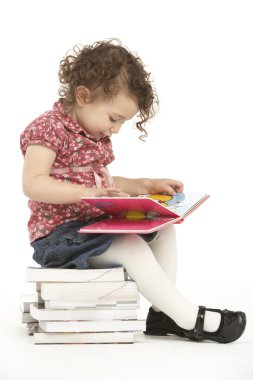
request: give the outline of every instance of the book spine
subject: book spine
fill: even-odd
[[[77,283],[73,284],[61,283],[41,283],[41,296],[43,300],[76,300],[83,301],[106,300],[115,300],[131,298],[139,299],[139,294],[138,289],[134,281],[123,281],[119,282],[108,282],[102,283],[99,287],[97,283]]]
[[[76,270],[49,268],[27,268],[26,275],[26,281],[29,282],[77,282],[96,282],[119,281],[124,281],[125,277],[126,276],[124,272],[123,267],[117,267],[119,268],[97,269]]]
[[[143,331],[145,328],[145,320],[137,320],[133,321],[127,320],[123,320],[119,321],[115,320],[111,321],[105,320],[103,321],[39,321],[39,327],[45,332],[93,332],[126,331]]]
[[[77,301],[45,300],[45,308],[48,309],[69,309],[67,310],[78,309],[92,308],[101,309],[117,309],[121,308],[128,309],[135,309],[139,308],[139,301],[134,298],[130,298],[125,300],[93,301],[86,301]]]
[[[31,317],[36,320],[45,321],[43,320],[57,321],[64,320],[62,321],[71,320],[120,320],[122,319],[133,320],[137,319],[137,309],[133,310],[122,309],[120,310],[115,309],[113,310],[98,310],[94,309],[78,310],[50,310],[38,308],[36,305],[31,305],[30,312]]]

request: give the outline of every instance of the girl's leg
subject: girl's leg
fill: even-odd
[[[160,310],[169,316],[181,327],[188,330],[192,329],[195,324],[198,311],[198,306],[188,300],[177,290],[172,282],[159,265],[152,251],[145,241],[139,235],[123,235],[115,238],[110,248],[103,254],[89,259],[90,265],[95,268],[103,268],[118,265],[125,267],[129,275],[137,284],[139,290],[142,295]],[[205,318],[204,330],[212,332],[218,329],[220,318],[219,313],[207,312]],[[212,315],[216,315],[215,319]]]
[[[176,230],[174,225],[170,225],[158,231],[154,239],[148,244],[152,251],[157,261],[162,269],[169,278],[174,285],[176,284],[177,268],[177,251],[176,234]],[[152,307],[156,312],[161,311],[154,305]]]
[[[170,279],[173,284],[176,285],[177,267],[177,251],[176,234],[176,230],[174,225],[170,225],[158,231],[154,239],[148,244],[152,251],[156,259],[161,267],[165,273]]]

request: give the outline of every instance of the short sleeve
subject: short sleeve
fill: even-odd
[[[58,122],[58,123],[51,120],[47,120],[38,118],[38,119],[31,123],[23,132],[20,137],[20,147],[24,156],[26,151],[26,150],[29,145],[42,145],[54,150],[58,155],[62,149],[64,143],[65,137],[64,128],[62,124]]]

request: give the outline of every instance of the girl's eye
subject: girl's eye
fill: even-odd
[[[111,117],[109,118],[111,122],[116,122],[116,120]]]

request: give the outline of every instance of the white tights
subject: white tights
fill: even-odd
[[[162,311],[169,316],[181,327],[189,330],[193,328],[195,324],[199,307],[184,297],[175,287],[177,267],[177,252],[175,227],[170,225],[159,231],[156,236],[150,243],[146,243],[139,235],[120,235],[115,238],[111,246],[106,252],[101,255],[90,258],[90,265],[95,268],[105,268],[117,265],[122,265],[126,270],[129,275],[136,283],[140,292],[145,298],[151,302],[155,311]],[[211,332],[218,329],[220,321],[220,313],[207,311],[205,315],[204,330]]]

